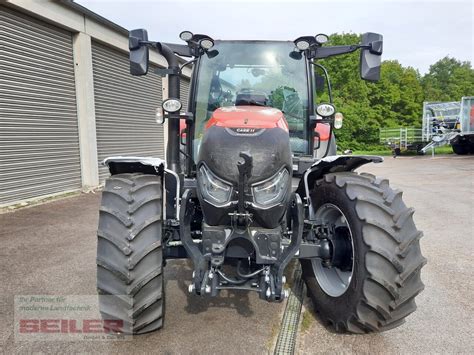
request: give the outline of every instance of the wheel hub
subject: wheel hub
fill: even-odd
[[[345,293],[349,286],[352,279],[354,263],[354,256],[352,234],[349,224],[345,215],[338,207],[332,204],[324,204],[316,210],[315,217],[322,220],[330,226],[331,233],[327,237],[330,244],[331,257],[325,260],[317,259],[312,259],[312,265],[314,274],[322,290],[331,297],[338,297]]]

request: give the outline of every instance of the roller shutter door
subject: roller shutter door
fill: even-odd
[[[163,128],[155,122],[155,110],[161,104],[162,92],[161,77],[153,73],[155,67],[151,66],[148,75],[139,77],[130,76],[128,55],[93,41],[92,46],[97,141],[99,164],[99,176],[101,183],[108,175],[108,170],[100,163],[108,156],[126,155],[164,157],[164,143]]]
[[[21,200],[64,191],[79,189],[81,185],[81,178],[73,60],[72,37],[70,33],[7,8],[0,6],[0,205],[10,204]]]

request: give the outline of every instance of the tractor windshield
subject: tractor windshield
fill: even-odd
[[[305,58],[295,59],[289,56],[294,49],[294,44],[290,42],[234,41],[217,41],[210,54],[201,56],[197,85],[195,119],[196,117],[194,152],[196,156],[206,123],[217,108],[226,106],[241,105],[253,105],[274,107],[283,111],[289,125],[291,146],[294,153],[308,153],[307,141],[308,91]]]

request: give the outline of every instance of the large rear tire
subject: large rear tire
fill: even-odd
[[[99,296],[99,309],[104,320],[118,320],[123,324],[118,331],[128,334],[141,334],[161,328],[163,324],[164,306],[164,292],[162,267],[163,261],[161,237],[162,233],[162,189],[161,178],[155,175],[133,174],[120,174],[112,176],[106,180],[102,196],[99,219],[97,255],[97,285]]]
[[[416,309],[415,298],[424,288],[420,275],[420,271],[426,261],[421,252],[419,243],[422,233],[418,231],[412,219],[413,209],[407,208],[402,200],[401,192],[390,188],[387,180],[380,180],[371,175],[346,172],[329,174],[316,182],[311,194],[311,202],[315,212],[321,217],[336,221],[336,228],[342,236],[335,238],[333,253],[337,252],[337,248],[343,248],[346,260],[340,260],[334,265],[329,265],[313,260],[301,260],[303,276],[316,311],[324,322],[333,327],[336,332],[368,333],[387,330],[401,325],[406,317]],[[338,253],[340,259],[342,254]]]

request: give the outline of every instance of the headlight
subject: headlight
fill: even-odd
[[[201,193],[203,198],[209,203],[217,207],[224,205],[229,202],[232,192],[232,186],[226,183],[220,179],[215,176],[206,166],[202,165],[199,170],[198,181],[199,189]]]
[[[289,172],[285,169],[283,169],[270,179],[262,183],[257,184],[252,187],[252,190],[254,198],[254,202],[259,205],[263,206],[267,208],[274,206],[282,202],[287,192],[288,188],[288,184],[290,177]]]
[[[174,113],[180,110],[182,106],[181,102],[177,99],[170,98],[170,99],[165,100],[162,104],[163,109],[167,112],[172,113]]]
[[[317,114],[323,117],[328,117],[333,115],[335,111],[335,109],[333,105],[329,104],[321,104],[317,106],[316,110]]]

